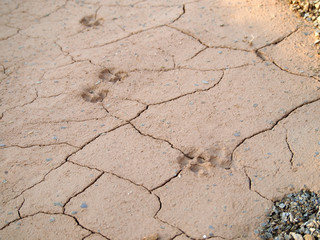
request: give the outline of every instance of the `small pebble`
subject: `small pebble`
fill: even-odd
[[[235,132],[233,135],[237,137],[241,136],[240,135],[240,132]]]
[[[54,216],[53,218],[52,216],[49,221],[52,222],[56,221],[55,220]]]
[[[64,205],[60,202],[54,202],[54,206],[58,206],[62,207]]]
[[[89,206],[84,202],[79,206],[82,208],[87,208]]]
[[[283,209],[283,207],[284,209],[286,205],[284,203],[280,203],[279,206],[279,207]]]
[[[5,147],[7,145],[4,144],[0,144],[0,147]]]
[[[73,215],[77,214],[77,211],[72,211],[71,214]]]
[[[304,240],[315,240],[315,239],[312,235],[308,234],[306,235],[304,235]]]
[[[205,84],[209,84],[209,82],[205,80],[202,80],[202,83]]]
[[[47,163],[48,162],[53,160],[53,158],[46,158]]]

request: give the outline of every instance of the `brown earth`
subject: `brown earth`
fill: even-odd
[[[287,5],[275,0],[197,0],[70,0],[42,1],[2,0],[0,4],[1,19],[0,44],[0,92],[1,135],[0,140],[0,240],[36,239],[135,240],[158,238],[162,240],[211,239],[260,239],[254,232],[263,221],[273,202],[286,194],[306,187],[316,192],[320,191],[320,103],[319,60],[314,46],[313,28],[289,10]]]

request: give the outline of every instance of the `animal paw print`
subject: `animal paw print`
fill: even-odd
[[[219,167],[229,169],[231,164],[231,156],[230,152],[224,145],[220,143],[216,143],[213,147],[205,149],[199,149],[190,153],[193,158],[192,159],[184,157],[177,160],[181,168],[185,168],[196,174],[198,176],[202,176],[209,175],[215,167]]]
[[[96,19],[96,16],[94,15],[91,15],[83,17],[80,21],[81,24],[87,27],[90,27],[102,25],[103,21],[103,19],[102,18]]]
[[[128,75],[124,72],[120,71],[114,73],[113,69],[104,69],[100,72],[99,77],[100,79],[104,81],[115,83],[123,79]]]
[[[102,102],[105,97],[107,96],[108,90],[95,88],[87,88],[82,91],[81,96],[85,101],[93,103]]]

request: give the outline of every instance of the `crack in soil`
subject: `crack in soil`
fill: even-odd
[[[76,148],[80,148],[78,147],[66,142],[58,142],[60,143],[56,142],[58,143],[44,144],[34,144],[22,146],[20,145],[12,145],[1,147],[1,148],[5,149],[3,148],[8,148],[17,147],[23,149],[31,148],[36,147],[44,147],[51,146],[62,145],[66,145]]]
[[[177,18],[173,20],[170,24],[172,24],[179,20],[186,12],[185,8],[185,4],[183,4],[182,8],[182,12]]]
[[[176,69],[186,69],[190,70],[205,71],[203,72],[208,71],[221,71],[233,69],[237,69],[244,68],[248,66],[253,66],[257,63],[247,63],[245,64],[233,67],[228,67],[217,69],[202,69],[200,70],[195,68],[187,67],[179,67]]]
[[[6,74],[6,67],[2,64],[0,64],[0,66],[1,66],[3,70],[2,69],[3,74],[7,75]]]
[[[17,222],[27,218],[35,216],[39,214],[54,215],[58,215],[67,216],[71,218],[76,222],[77,226],[81,227],[81,228],[86,230],[89,231],[90,234],[86,236],[86,237],[92,234],[97,234],[109,240],[110,239],[100,233],[87,228],[79,223],[79,222],[74,216],[64,213],[53,213],[42,211],[40,211],[29,215],[27,215],[18,219],[16,219],[12,221],[5,226],[0,229],[1,230],[5,229],[7,227],[11,224],[15,222]]]
[[[69,154],[61,164],[49,170],[43,177],[40,181],[27,188],[22,191],[16,196],[10,199],[11,200],[15,199],[22,195],[23,195],[23,193],[31,189],[41,183],[45,181],[46,176],[52,172],[53,171],[59,168],[63,165],[68,162],[75,164],[75,163],[69,160],[70,157],[75,154],[81,150],[86,146],[98,138],[102,135],[115,130],[123,126],[128,124],[129,123],[125,123],[113,128],[113,129],[110,130],[99,134],[88,141],[80,147],[73,152]],[[101,172],[101,170],[97,169],[96,170]],[[86,167],[85,165],[84,167]]]
[[[178,28],[174,26],[169,25],[169,24],[166,24],[164,25],[179,32],[192,38],[197,41],[202,45],[205,47],[209,48],[209,46],[203,42],[201,40],[190,33]],[[171,24],[173,23],[169,23]]]
[[[46,14],[38,19],[39,20],[41,20],[43,18],[49,17],[50,15],[58,11],[63,8],[65,8],[67,4],[69,1],[70,0],[65,0],[65,3],[62,5],[58,7],[54,10],[53,11]]]
[[[76,60],[75,60],[73,56],[72,56],[70,52],[64,50],[62,46],[58,43],[58,40],[55,40],[54,43],[60,50],[63,55],[65,56],[69,56],[71,59],[72,63],[74,63],[78,61]],[[69,65],[68,63],[67,65]]]
[[[84,236],[81,240],[86,240],[84,239],[92,235],[92,233],[87,234],[89,235]]]
[[[143,188],[151,194],[153,194],[152,191],[142,184],[140,184],[136,183],[132,180],[116,174],[112,172],[107,171],[99,169],[95,167],[90,167],[90,166],[77,163],[70,160],[68,160],[68,162],[78,166],[87,168],[92,170],[96,170],[97,171],[102,172],[102,174],[109,174],[121,179],[129,182],[133,184],[138,187],[142,187]]]
[[[301,74],[292,72],[288,69],[282,67],[276,62],[271,58],[264,53],[258,50],[255,50],[254,52],[258,58],[259,58],[263,61],[262,62],[268,61],[270,62],[280,70],[293,75],[303,77],[309,77],[314,79],[318,81],[320,81],[320,80],[317,76],[311,75]]]
[[[151,189],[149,189],[145,186],[142,184],[138,184],[136,183],[132,180],[116,174],[112,172],[105,171],[94,167],[91,167],[87,165],[83,165],[69,160],[70,155],[67,160],[67,162],[83,167],[85,167],[93,170],[102,171],[105,173],[111,174],[123,179],[129,181],[137,186],[143,187],[150,193],[164,186],[172,180],[177,177],[178,177],[182,170],[183,169],[179,169],[177,173],[173,176],[166,180],[162,183],[155,187]],[[142,134],[128,121],[127,121],[125,125],[129,124],[141,135],[145,137],[149,137],[159,141],[163,141],[164,140],[154,138],[150,136]],[[165,141],[167,143],[172,147],[170,148],[177,150],[183,154],[186,157],[190,159],[192,159],[192,158],[184,153],[179,149],[175,149],[170,143]],[[95,140],[94,138],[94,140],[87,144],[86,146]],[[81,149],[79,149],[79,151],[83,149],[84,147]],[[96,140],[98,138],[97,136]]]
[[[180,228],[169,223],[161,219],[157,216],[159,212],[160,212],[162,208],[162,204],[161,199],[159,196],[154,193],[151,193],[157,198],[159,202],[159,209],[157,211],[154,215],[154,219],[155,219],[176,229],[181,232],[181,233],[173,237],[172,239],[176,238],[178,236],[183,235],[190,239],[195,240],[197,240],[193,238],[186,234],[185,231],[184,231]]]
[[[155,26],[148,28],[129,33],[127,36],[114,40],[111,41],[103,44],[94,45],[90,47],[84,48],[82,49],[91,49],[103,47],[120,41],[123,40],[124,40],[131,37],[132,36],[145,32],[166,26],[167,25],[163,24],[161,25]]]
[[[282,71],[286,72],[293,75],[304,77],[310,77],[318,81],[320,81],[320,79],[316,76],[312,75],[308,75],[300,74],[292,72],[288,69],[282,67],[272,59],[271,62],[278,68]]]
[[[27,105],[31,104],[36,100],[38,99],[38,92],[36,88],[34,88],[35,92],[35,97],[31,100],[28,102],[21,105],[15,106],[5,110],[1,115],[2,115],[0,119],[2,119],[7,112],[17,108],[26,106]]]
[[[95,234],[99,234],[97,233],[91,233],[86,236],[82,238],[82,240],[86,240],[86,238],[87,238],[94,235]],[[100,234],[99,235],[103,238],[108,240],[112,240],[111,239],[107,238],[104,236]]]
[[[301,28],[298,26],[297,25],[296,29],[281,37],[280,37],[273,41],[263,46],[256,49],[255,50],[255,51],[259,51],[260,49],[268,47],[272,45],[276,45],[280,43],[288,38],[293,34],[299,30]]]
[[[205,47],[196,53],[190,58],[185,61],[191,60],[196,57],[201,53],[207,49],[209,48],[207,47]]]
[[[290,152],[291,156],[290,157],[290,162],[289,160],[291,167],[290,166],[291,170],[293,167],[293,163],[294,153],[288,141],[288,137],[287,128],[286,130],[286,137],[285,139],[287,147]]]
[[[112,7],[135,7],[135,5],[148,1],[146,0],[141,0],[133,3],[127,4],[120,4],[117,0],[116,4],[103,4],[103,6]],[[86,4],[90,4],[92,3],[88,3]]]
[[[279,38],[276,40],[272,42],[254,50],[254,52],[258,58],[259,57],[263,62],[265,61],[269,61],[275,66],[282,71],[283,71],[296,76],[306,77],[310,77],[318,81],[320,81],[320,80],[317,76],[311,75],[301,74],[292,72],[288,69],[282,67],[273,59],[264,53],[260,51],[263,47],[264,48],[268,47],[272,45],[276,45],[280,43],[288,38],[300,29],[299,25],[296,29],[284,36]]]
[[[129,122],[128,122],[137,132],[143,136],[149,137],[155,140],[162,141],[168,143],[170,146],[172,148],[179,151],[181,153],[186,157],[189,158],[191,157],[187,156],[187,154],[186,154],[180,149],[174,146],[172,143],[165,139],[158,138],[148,134],[142,133],[133,123]]]
[[[215,48],[213,49],[220,48],[225,48],[225,49],[241,51],[252,52],[256,53],[256,55],[260,58],[265,61],[265,58],[260,55],[262,55],[260,51],[259,50],[266,47],[273,45],[276,45],[283,41],[299,30],[299,27],[298,27],[294,30],[284,36],[280,37],[273,41],[261,47],[251,50],[242,48],[238,48],[229,46],[222,45],[210,46],[205,43],[199,38],[195,36],[191,33],[183,30],[175,26],[165,25],[180,32],[196,40],[202,45],[205,47],[205,48],[196,53],[193,57],[189,58],[192,59],[198,55],[200,53],[208,48]]]
[[[68,123],[79,123],[91,121],[95,121],[104,119],[109,116],[107,112],[106,115],[100,117],[87,119],[79,120],[69,120],[53,121],[41,121],[35,122],[38,124],[51,124]],[[36,123],[30,122],[28,123],[30,124],[34,124]]]
[[[46,176],[52,172],[53,171],[57,169],[66,163],[66,161],[63,162],[59,165],[58,166],[51,169],[46,173],[44,175],[40,181],[25,189],[20,192],[20,194],[19,194],[11,199],[11,200],[16,199],[21,196],[23,196],[23,193],[31,189],[36,186],[45,181]]]
[[[20,211],[25,201],[24,197],[23,196],[23,200],[19,207],[17,211],[18,215],[18,218],[15,219],[9,222],[5,222],[7,223],[2,227],[1,226],[0,231],[4,229],[10,225],[11,223],[21,220],[23,218],[20,213]]]
[[[31,16],[35,17],[34,22],[40,22],[40,20],[47,17],[63,8],[64,8],[69,1],[70,0],[66,0],[64,4],[58,7],[54,10],[53,11],[48,13],[44,15],[39,17],[37,16],[32,15],[28,13],[26,13],[30,16]],[[20,33],[20,31],[22,31],[30,27],[31,26],[29,26],[24,29],[22,29],[5,24],[5,26],[12,28],[17,29],[17,32],[10,36],[2,39],[0,39],[0,41],[9,39],[10,38]],[[13,11],[14,11],[20,8],[20,3],[18,3],[16,7],[8,13],[4,14],[7,15],[11,15]],[[31,36],[24,35],[26,36],[31,38]]]
[[[256,136],[265,132],[273,130],[281,121],[286,119],[288,117],[294,112],[299,109],[305,106],[316,102],[320,100],[320,98],[318,98],[313,100],[307,101],[293,108],[277,120],[276,121],[271,127],[261,130],[255,133],[250,136],[245,138],[237,144],[235,148],[233,150],[231,156],[231,161],[233,162],[234,157],[234,153],[245,141],[250,139]]]
[[[160,197],[153,192],[154,189],[150,190],[146,187],[141,184],[138,184],[131,180],[127,178],[118,175],[112,172],[109,172],[101,170],[97,168],[93,168],[88,166],[76,163],[72,162],[74,161],[67,160],[67,162],[83,167],[96,170],[101,172],[102,173],[98,176],[89,184],[82,190],[71,197],[69,198],[63,206],[63,214],[74,218],[79,226],[83,227],[83,228],[93,232],[93,231],[86,228],[79,223],[75,216],[72,216],[68,214],[66,214],[65,209],[65,207],[71,200],[87,190],[88,189],[94,184],[105,174],[109,174],[114,176],[118,178],[131,183],[138,187],[142,187],[144,189],[150,194],[155,196],[158,200],[159,204],[159,208],[154,215],[153,218],[162,222],[169,225],[170,226],[177,229],[183,233],[183,234],[185,233],[178,228],[164,221],[163,221],[157,217],[158,212],[162,209],[162,203]],[[166,183],[172,180],[173,179],[169,179]],[[101,235],[104,237],[106,236]]]
[[[20,211],[24,204],[25,200],[24,196],[23,199],[23,200],[17,211],[18,213],[19,218],[21,219],[22,218],[21,215]]]
[[[224,70],[207,70],[210,71],[221,71],[222,73],[221,77],[220,78],[216,83],[211,86],[207,88],[194,90],[194,91],[186,93],[170,99],[155,103],[148,104],[146,103],[140,102],[136,100],[133,99],[129,99],[127,100],[136,101],[142,104],[147,105],[145,110],[142,111],[139,115],[139,116],[144,112],[151,106],[154,106],[163,104],[180,99],[181,98],[190,95],[200,92],[206,92],[210,90],[218,85],[219,85],[222,80],[224,76]],[[188,68],[179,68],[182,69],[190,69]],[[193,70],[195,69],[191,69],[189,70]],[[133,119],[129,121],[129,122],[133,120]],[[136,116],[135,118],[137,118]]]
[[[174,176],[168,179],[161,184],[151,189],[151,191],[154,191],[164,186],[168,183],[172,181],[174,179],[179,176],[179,175],[182,171],[184,169],[180,169]]]
[[[65,214],[66,214],[65,206],[74,198],[78,196],[79,195],[84,192],[94,184],[102,177],[104,173],[103,171],[99,170],[101,173],[94,179],[93,179],[91,183],[90,183],[86,186],[80,191],[72,196],[64,203],[62,207],[64,215]],[[70,163],[74,164],[73,162],[69,161]]]
[[[78,226],[79,226],[84,229],[88,231],[92,234],[97,234],[109,240],[110,239],[99,232],[96,232],[88,228],[87,228],[81,224],[79,223],[78,219],[74,216],[64,213],[62,215],[68,216],[74,219]]]
[[[256,190],[252,189],[252,181],[249,175],[248,175],[245,167],[243,167],[243,170],[248,180],[248,189],[253,192],[259,195],[260,197],[272,202],[274,201],[264,196],[259,192]]]
[[[109,172],[97,169],[98,168],[93,168],[83,165],[75,163],[69,160],[67,161],[70,162],[74,164],[82,167],[86,167],[90,169],[94,169],[98,171],[102,172],[94,181],[87,186],[80,192],[71,197],[68,200],[63,206],[63,214],[73,217],[75,220],[76,218],[76,222],[79,223],[75,216],[72,216],[68,214],[66,214],[65,209],[65,207],[71,200],[87,190],[89,188],[96,182],[105,174],[108,174],[116,177],[120,179],[128,182],[135,185],[135,186],[140,187],[147,191],[149,194],[153,195],[158,199],[159,203],[159,208],[154,215],[154,217],[153,218],[162,222],[167,223],[163,221],[162,221],[156,217],[157,213],[161,210],[162,206],[162,203],[160,197],[158,196],[146,187],[140,184],[138,184],[131,180],[118,175],[112,172]],[[90,230],[86,228],[79,224],[79,225],[85,229]],[[168,224],[168,225],[172,226],[169,224]]]
[[[0,38],[0,41],[4,41],[9,39],[19,34],[21,30],[21,29],[13,27],[9,27],[12,28],[15,28],[16,30],[16,32],[6,37],[2,38]],[[8,27],[10,26],[6,26]]]
[[[183,4],[182,11],[182,12],[177,18],[166,24],[162,24],[151,27],[133,32],[131,32],[126,36],[120,38],[103,44],[94,45],[90,47],[84,48],[82,49],[91,49],[98,48],[112,44],[128,38],[135,35],[152,30],[163,27],[168,26],[166,27],[171,27],[167,24],[171,24],[180,19],[185,13],[185,4]],[[69,53],[72,58],[73,61],[74,59],[74,57]],[[81,31],[73,35],[72,36],[79,34]],[[56,41],[54,42],[59,46]],[[167,6],[169,8],[173,6]],[[60,45],[61,49],[63,48]],[[96,13],[97,15],[97,11],[98,11],[97,9]],[[132,3],[131,5],[128,6],[132,6]],[[100,5],[99,9],[101,7]],[[118,6],[120,5],[115,5]],[[121,26],[120,28],[122,29]]]

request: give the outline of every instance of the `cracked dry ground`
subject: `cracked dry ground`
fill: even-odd
[[[284,4],[274,0],[218,0],[214,1],[170,0],[107,0],[68,1],[5,0],[0,2],[1,95],[0,204],[0,239],[33,239],[140,240],[144,237],[158,233],[160,239],[259,239],[253,232],[264,219],[274,200],[306,186],[314,191],[320,191],[320,103],[319,62],[311,45],[313,29],[290,12]]]

